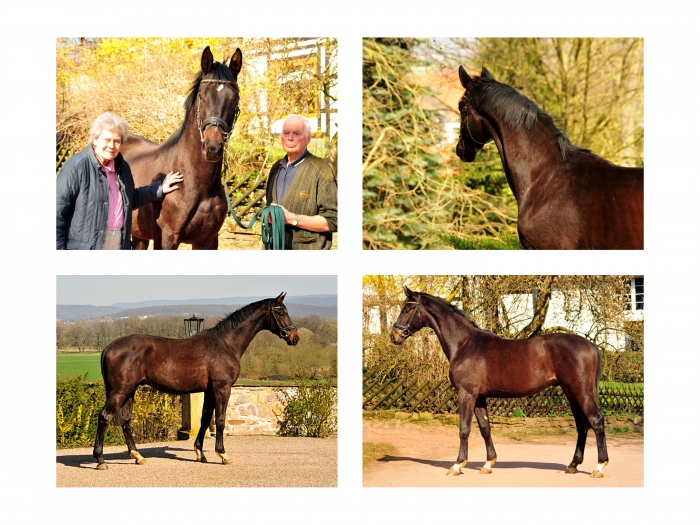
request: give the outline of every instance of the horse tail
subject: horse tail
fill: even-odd
[[[594,388],[594,397],[596,405],[599,411],[600,408],[599,391],[599,384],[602,374],[602,367],[603,357],[601,349],[596,345],[594,345],[597,351],[597,365],[595,381]]]
[[[102,414],[106,417],[109,415],[106,412],[106,404],[109,398],[112,387],[110,383],[109,375],[106,372],[106,367],[105,363],[106,359],[106,355],[113,344],[109,344],[102,352],[100,361],[101,371],[105,387],[105,406],[102,410]],[[121,413],[121,408],[118,408],[112,416],[110,423],[117,426],[121,426],[124,420]]]

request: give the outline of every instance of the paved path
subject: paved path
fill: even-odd
[[[485,446],[479,432],[471,431],[469,443],[469,461],[461,476],[446,476],[448,469],[454,464],[459,446],[458,429],[454,427],[423,427],[411,424],[379,422],[365,420],[363,424],[363,439],[365,443],[384,444],[392,447],[386,455],[366,465],[363,471],[363,486],[368,487],[623,487],[644,487],[644,440],[609,436],[607,440],[610,463],[604,470],[605,477],[600,479],[590,478],[590,473],[596,466],[597,455],[594,434],[589,432],[583,464],[578,467],[579,473],[573,475],[563,473],[573,456],[576,438],[572,436],[523,437],[522,442],[500,437],[493,437],[498,459],[491,475],[478,474],[486,458]]]
[[[285,438],[270,436],[230,436],[225,438],[225,450],[234,461],[233,465],[223,465],[214,451],[214,439],[205,440],[204,451],[209,463],[203,464],[194,461],[193,440],[138,445],[139,452],[146,458],[147,464],[140,466],[129,458],[125,446],[115,446],[105,447],[104,456],[109,468],[105,471],[97,471],[91,448],[57,450],[56,487],[337,487],[337,438],[333,436],[325,439],[309,438]]]

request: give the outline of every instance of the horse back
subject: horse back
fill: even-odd
[[[178,394],[205,391],[212,382],[234,383],[240,371],[240,363],[231,355],[222,351],[217,341],[205,341],[203,337],[193,337],[186,339],[172,339],[143,334],[134,334],[117,339],[104,350],[102,356],[102,369],[107,391],[117,389],[126,394],[132,392],[140,385],[148,385],[165,393]]]
[[[597,347],[582,337],[574,334],[558,333],[524,339],[509,340],[494,336],[462,347],[458,356],[451,361],[450,370],[450,378],[455,388],[463,388],[483,397],[527,397],[553,385],[568,385],[583,381],[593,383],[599,363],[599,356]]]

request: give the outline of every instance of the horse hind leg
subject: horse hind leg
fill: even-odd
[[[98,461],[97,470],[105,470],[108,468],[103,455],[104,436],[109,425],[112,421],[119,417],[117,412],[122,400],[118,397],[108,395],[107,401],[98,416],[98,425],[93,452],[93,457]]]
[[[487,451],[487,459],[484,465],[480,470],[479,474],[491,474],[493,466],[494,466],[497,460],[497,456],[491,435],[490,425],[486,403],[486,398],[480,396],[477,400],[474,410],[481,434],[485,442],[485,446]]]
[[[148,248],[149,243],[148,239],[144,239],[136,237],[132,235],[131,243],[132,245],[132,250],[147,250]]]
[[[592,400],[583,412],[586,413],[589,424],[595,433],[598,452],[598,461],[596,469],[592,471],[590,476],[594,478],[600,478],[604,477],[603,472],[603,468],[607,465],[609,461],[606,442],[604,423],[604,418],[593,401]]]
[[[578,473],[577,466],[583,462],[585,446],[589,427],[588,422],[581,408],[576,400],[571,396],[567,395],[568,400],[574,417],[578,436],[574,456],[570,465],[566,468],[565,473],[570,474]]]
[[[136,464],[141,465],[146,464],[146,460],[141,456],[136,447],[135,441],[133,437],[131,426],[133,402],[133,392],[132,394],[123,405],[121,409],[122,429],[130,457],[135,460]]]

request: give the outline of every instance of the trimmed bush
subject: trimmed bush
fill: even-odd
[[[285,399],[285,407],[283,413],[277,416],[280,427],[277,434],[284,437],[316,437],[325,438],[337,430],[337,390],[328,380],[322,381],[311,379],[306,372],[298,372],[294,375],[297,386],[296,394],[291,395],[285,390],[279,390]]]

